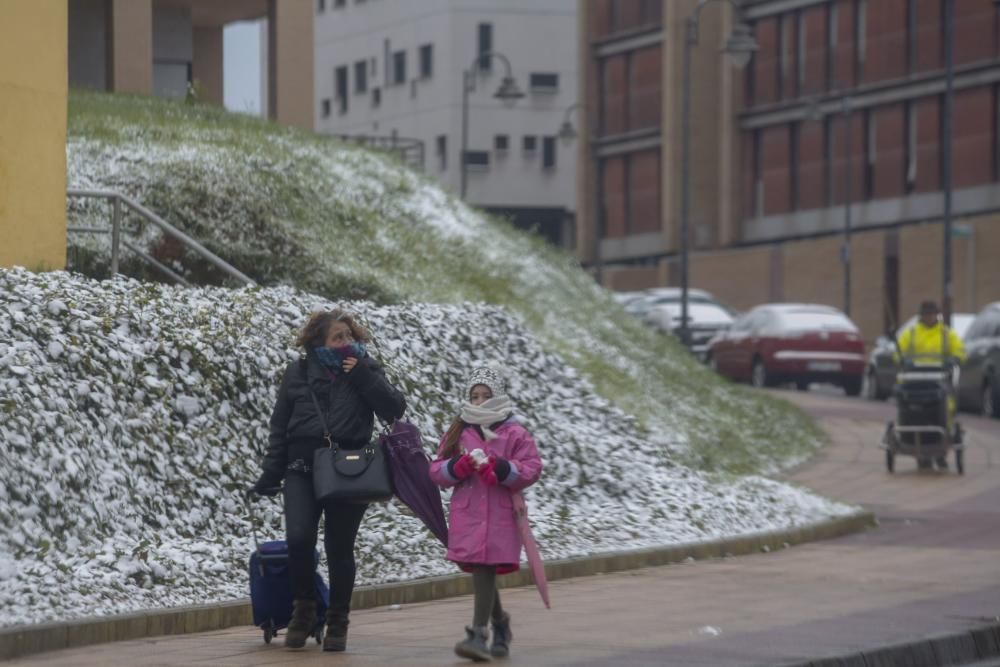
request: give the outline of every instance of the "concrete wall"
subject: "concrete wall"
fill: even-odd
[[[222,106],[224,102],[224,76],[223,39],[224,29],[219,27],[194,28],[193,39],[193,78],[200,87],[202,101]]]
[[[68,68],[68,10],[66,2],[39,2],[35,0],[5,0],[0,6],[0,158],[0,266],[21,265],[31,269],[62,269],[65,264],[66,161],[65,156]]]
[[[743,311],[761,303],[777,301],[821,303],[842,309],[844,305],[844,272],[841,256],[842,236],[832,236],[722,251],[693,253],[690,258],[690,286],[707,290],[729,305]],[[942,226],[940,222],[903,227],[896,230],[876,230],[853,234],[851,246],[851,318],[859,327],[869,345],[894,321],[896,325],[916,313],[921,300],[942,301]],[[953,312],[975,312],[1000,298],[1000,266],[995,249],[1000,246],[1000,214],[955,220],[955,224],[972,229],[973,238],[955,237],[952,243]],[[615,290],[630,290],[669,284],[679,286],[677,259],[672,259],[669,272],[649,267],[638,268],[608,267],[604,271],[606,285]],[[898,258],[898,313],[891,313],[891,296],[888,292],[887,260],[891,255]]]
[[[735,251],[728,251],[692,255],[689,266],[690,286],[707,290],[727,305],[740,310],[747,310],[758,304],[767,302],[776,298],[771,292],[771,276],[774,265],[774,252],[769,246]]]
[[[108,87],[114,91],[141,94],[150,94],[153,89],[153,13],[152,0],[111,0],[111,61],[109,65],[110,79]]]
[[[314,51],[314,12],[315,0],[268,0],[268,48],[270,83],[268,105],[269,116],[281,124],[295,126],[309,130],[314,129],[314,62],[316,55]]]

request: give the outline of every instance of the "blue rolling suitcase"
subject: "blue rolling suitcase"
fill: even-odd
[[[286,628],[292,616],[293,600],[288,571],[288,550],[286,541],[259,542],[255,528],[253,534],[256,547],[249,560],[249,576],[253,623],[262,630],[265,643],[270,643],[280,630]],[[314,572],[317,603],[317,616],[313,636],[318,644],[322,643],[326,611],[329,600],[329,590],[320,573]],[[314,550],[314,563],[319,564],[319,554]]]

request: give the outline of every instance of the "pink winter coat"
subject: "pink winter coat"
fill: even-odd
[[[448,471],[449,459],[435,460],[430,465],[430,478],[441,487],[454,487],[449,513],[449,526],[447,558],[461,565],[480,564],[500,565],[499,571],[503,573],[518,569],[522,544],[512,505],[512,494],[529,486],[539,479],[543,467],[535,443],[529,432],[512,418],[492,430],[498,435],[494,440],[484,440],[478,427],[468,426],[462,431],[459,443],[463,451],[470,451],[481,447],[486,453],[509,460],[512,470],[504,482],[491,487],[485,485],[477,473],[459,482]]]

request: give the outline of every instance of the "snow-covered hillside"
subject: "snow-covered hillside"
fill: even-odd
[[[629,316],[581,268],[573,257],[462,204],[428,179],[381,155],[211,107],[191,106],[150,98],[75,92],[69,99],[68,181],[72,187],[113,189],[137,198],[263,284],[285,284],[332,299],[364,298],[380,303],[407,301],[458,304],[471,301],[500,305],[518,316],[524,332],[532,332],[544,349],[561,355],[607,399],[648,425],[651,439],[699,469],[766,473],[814,452],[820,437],[807,418],[790,406],[725,382],[697,363],[670,338],[656,334]],[[106,255],[107,238],[72,235],[71,268],[100,262]],[[73,200],[70,221],[89,227],[107,223],[108,205]],[[149,246],[168,259],[177,250],[148,230],[142,233]],[[197,282],[213,278],[212,270],[187,262]]]
[[[62,272],[39,274],[17,269],[0,272],[0,623],[5,625],[246,597],[245,561],[251,548],[250,524],[239,492],[254,480],[280,371],[298,352],[292,348],[295,329],[312,309],[330,303],[290,288],[244,289],[163,287],[122,279],[99,282]],[[679,466],[638,422],[595,393],[593,385],[559,355],[546,349],[520,318],[494,306],[411,303],[382,306],[359,302],[346,304],[365,318],[377,336],[375,349],[409,400],[409,417],[422,429],[430,449],[456,410],[461,382],[471,365],[489,362],[503,367],[522,420],[536,435],[547,467],[542,480],[529,494],[537,534],[546,558],[564,557],[790,526],[850,511],[803,491],[756,476],[731,481]],[[359,583],[386,582],[453,571],[441,548],[416,520],[388,503],[372,508],[360,533]],[[277,502],[260,503],[263,536],[281,535]]]

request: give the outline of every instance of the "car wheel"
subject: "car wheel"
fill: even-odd
[[[751,373],[751,382],[754,387],[762,388],[771,386],[773,383],[762,360],[758,358],[754,361]]]
[[[852,397],[856,397],[860,395],[862,389],[863,379],[862,377],[848,378],[842,385],[847,395]]]
[[[1000,391],[997,391],[993,382],[988,379],[984,384],[982,398],[982,416],[989,418],[1000,418]]]
[[[810,383],[805,380],[799,380],[795,382],[796,389],[800,391],[808,391]]]

